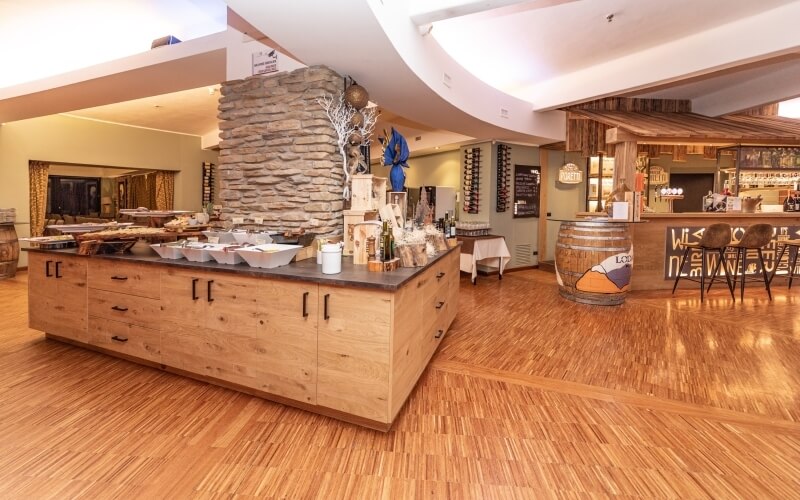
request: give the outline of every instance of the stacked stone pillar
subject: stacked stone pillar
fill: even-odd
[[[261,75],[222,83],[219,110],[221,136],[219,162],[220,197],[223,206],[221,218],[229,220],[235,217],[262,218],[268,229],[282,231],[301,228],[319,235],[342,235],[343,185],[342,158],[338,150],[336,133],[317,99],[325,94],[336,96],[343,91],[343,78],[329,68],[316,66],[270,76]]]

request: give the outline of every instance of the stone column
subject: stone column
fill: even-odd
[[[221,136],[219,161],[220,198],[223,206],[221,218],[229,220],[233,217],[262,217],[269,230],[304,229],[308,232],[323,235],[342,234],[343,184],[342,159],[338,151],[336,133],[316,99],[326,94],[337,95],[343,90],[343,78],[329,68],[317,66],[269,76],[260,75],[222,83],[219,110]]]

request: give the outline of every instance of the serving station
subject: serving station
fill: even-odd
[[[458,245],[431,258],[425,267],[401,268],[389,273],[375,273],[345,257],[340,274],[324,275],[313,259],[271,269],[126,254],[81,256],[74,250],[29,249],[29,325],[52,338],[376,429],[388,430],[454,319],[458,307],[459,255]]]

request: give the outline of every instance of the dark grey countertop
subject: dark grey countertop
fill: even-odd
[[[202,263],[192,262],[185,259],[164,259],[155,254],[151,256],[143,256],[132,254],[107,254],[88,256],[86,258],[106,259],[157,265],[164,265],[182,269],[232,273],[245,276],[315,282],[320,284],[345,286],[395,291],[443,257],[460,247],[456,246],[446,252],[439,253],[429,261],[428,266],[420,268],[402,268],[389,272],[369,272],[366,265],[354,265],[351,257],[343,257],[341,273],[333,275],[322,274],[320,265],[316,265],[316,259],[310,259],[271,269],[254,268],[245,263],[234,265],[220,264],[214,261]],[[22,250],[38,253],[64,254],[78,256],[76,248],[55,250],[36,248],[27,248]]]

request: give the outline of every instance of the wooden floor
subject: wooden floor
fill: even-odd
[[[202,498],[244,496],[291,498],[576,498],[613,496],[657,498],[800,498],[800,290],[777,289],[772,303],[760,289],[748,290],[745,303],[732,303],[721,287],[702,305],[696,290],[632,294],[623,307],[603,308],[568,303],[558,296],[553,274],[528,271],[481,279],[476,287],[463,278],[459,316],[390,433],[372,431],[45,339],[42,333],[28,329],[25,274],[0,283],[0,498]]]

